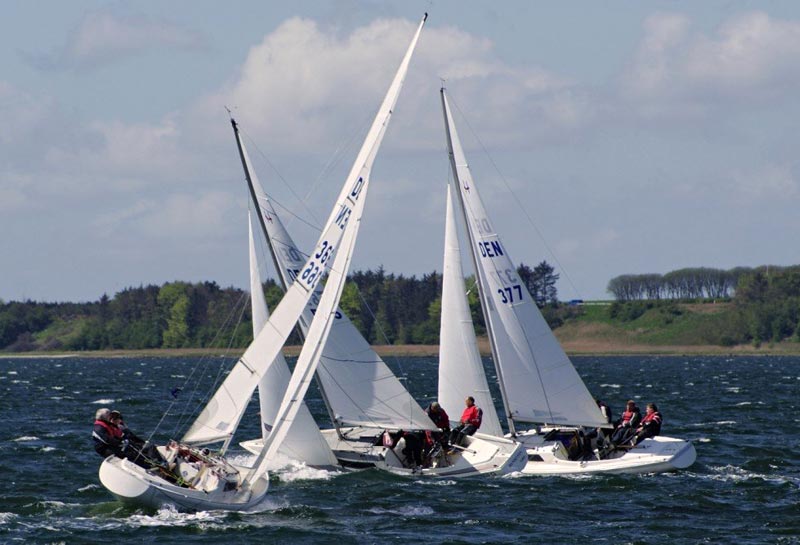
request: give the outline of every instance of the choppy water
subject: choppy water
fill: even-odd
[[[463,481],[406,479],[371,471],[340,475],[290,467],[274,475],[269,498],[252,513],[143,511],[117,504],[99,483],[97,472],[101,459],[91,449],[91,422],[95,410],[104,405],[121,409],[132,429],[143,435],[155,426],[169,402],[169,389],[181,383],[198,361],[191,359],[0,359],[0,471],[4,485],[0,491],[0,543],[292,543],[607,543],[611,544],[800,543],[800,411],[800,358],[778,357],[620,357],[611,358],[573,358],[591,391],[610,403],[617,414],[628,397],[657,402],[665,417],[664,434],[693,440],[699,459],[689,470],[670,474],[631,476],[477,478]],[[436,389],[435,360],[409,357],[388,362],[408,375],[409,388],[423,403],[433,399]],[[241,438],[254,437],[259,425],[248,416]],[[321,420],[324,409],[316,392],[311,392],[311,409]],[[159,429],[169,434],[172,424]]]

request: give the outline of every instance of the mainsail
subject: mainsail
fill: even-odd
[[[599,426],[606,423],[594,400],[521,281],[514,265],[487,215],[473,179],[456,131],[444,88],[441,93],[451,165],[466,223],[483,309],[505,405],[513,432],[513,421],[570,425]]]
[[[280,453],[290,458],[316,467],[337,465],[337,460],[319,429],[305,403],[303,402],[286,438],[281,444]],[[260,416],[263,439],[267,437],[273,428],[283,395],[290,381],[291,373],[282,352],[276,358],[258,385],[259,394]],[[269,318],[269,314],[261,282],[258,257],[255,246],[252,217],[248,212],[250,268],[250,283],[253,323],[253,334],[255,338]]]
[[[428,14],[421,22],[382,104],[348,178],[352,185],[350,206],[341,227],[342,234],[337,242],[340,246],[334,253],[333,262],[320,300],[308,330],[304,344],[279,410],[275,429],[266,440],[262,451],[248,476],[248,481],[253,479],[264,472],[266,463],[277,452],[299,410],[303,398],[318,366],[336,314],[357,237],[369,185],[369,177],[376,154],[382,140],[400,91],[414,49]],[[290,286],[289,291],[303,279],[302,275]]]
[[[228,439],[234,432],[256,386],[272,363],[314,294],[319,281],[328,270],[341,243],[350,244],[355,240],[343,239],[351,219],[359,219],[361,207],[368,188],[371,168],[395,104],[414,49],[425,21],[424,18],[418,28],[355,162],[345,182],[316,245],[293,282],[267,322],[186,433],[182,440],[193,443],[204,443]],[[273,432],[269,437],[274,445],[276,433],[282,426],[281,434],[285,433],[290,413],[280,412]],[[291,412],[298,410],[296,403],[301,399],[291,399]],[[289,387],[295,388],[294,376],[303,377],[296,369]],[[297,378],[302,382],[298,391],[303,389],[304,378]],[[308,364],[316,367],[316,360]]]
[[[493,402],[478,349],[470,310],[467,298],[461,261],[461,255],[452,203],[450,186],[448,183],[447,196],[441,311],[438,386],[438,401],[456,423],[466,397],[470,396],[474,397],[476,405],[483,410],[483,421],[479,431],[490,435],[502,436],[503,432]]]

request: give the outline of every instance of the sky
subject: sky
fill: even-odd
[[[430,14],[372,174],[372,183],[352,267],[414,276],[441,270],[448,161],[438,91],[444,79],[475,181],[512,260],[533,266],[543,260],[556,266],[560,298],[608,299],[607,281],[620,274],[662,273],[681,268],[798,264],[796,234],[800,229],[800,163],[795,139],[800,119],[800,2],[752,1],[485,2],[456,0],[382,2],[363,0],[222,3],[209,1],[131,2],[4,1],[0,39],[0,300],[91,301],[129,287],[173,281],[214,281],[223,286],[247,287],[247,190],[225,107],[239,122],[258,174],[301,248],[312,247],[423,12]]]

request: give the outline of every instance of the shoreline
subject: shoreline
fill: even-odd
[[[757,348],[751,345],[739,345],[728,347],[709,345],[660,345],[624,344],[584,340],[563,342],[562,346],[569,356],[707,356],[800,356],[800,343],[785,342],[772,345],[767,344]],[[239,357],[245,349],[226,350],[220,349],[184,348],[179,349],[104,350],[92,351],[69,351],[0,353],[0,359],[23,358],[61,358],[84,357],[88,358],[143,357],[185,357],[218,356]],[[371,347],[382,357],[438,357],[438,345],[376,345]],[[490,356],[491,352],[487,340],[483,337],[478,344],[482,356]],[[286,346],[283,351],[284,355],[294,357],[300,354],[301,346]]]

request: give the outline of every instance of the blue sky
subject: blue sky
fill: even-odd
[[[161,3],[6,1],[0,31],[0,293],[3,300],[84,301],[131,286],[175,280],[213,280],[222,285],[247,286],[246,190],[224,107],[232,107],[244,131],[261,179],[278,202],[303,219],[287,222],[301,245],[310,246],[317,237],[311,225],[324,220],[422,12],[431,13],[373,174],[373,183],[353,266],[417,275],[441,268],[447,162],[438,95],[440,78],[445,78],[476,181],[513,259],[533,265],[544,259],[559,266],[561,298],[604,298],[607,281],[618,274],[662,272],[689,266],[729,267],[797,263],[798,204],[800,192],[795,136],[800,118],[800,5],[795,2],[668,1],[664,2],[237,2],[174,1]]]

